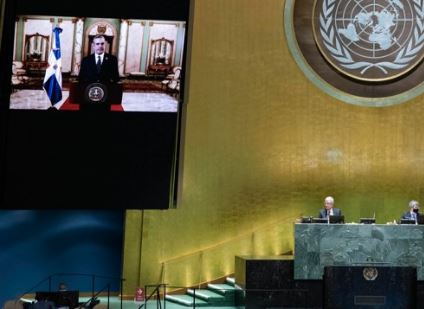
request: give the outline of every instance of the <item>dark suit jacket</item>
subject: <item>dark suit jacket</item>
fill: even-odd
[[[327,217],[327,213],[326,209],[321,209],[319,214],[319,218],[325,218]],[[337,208],[333,208],[333,215],[336,216],[341,216],[342,214],[341,210]]]
[[[96,61],[95,53],[82,59],[79,75],[78,78],[80,82],[117,82],[119,79],[118,64],[117,59],[115,56],[105,53],[100,72],[97,72]]]
[[[412,215],[409,210],[408,212],[404,213],[401,218],[402,219],[407,219],[414,220],[415,218],[414,219]],[[417,220],[418,218],[418,217],[422,214],[417,214]]]

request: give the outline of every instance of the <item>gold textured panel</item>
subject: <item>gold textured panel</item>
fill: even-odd
[[[399,218],[411,198],[422,200],[424,179],[424,126],[421,119],[424,114],[424,106],[419,97],[407,103],[383,108],[360,107],[341,102],[327,95],[311,84],[297,67],[288,50],[283,29],[283,0],[199,0],[194,2],[194,21],[184,143],[184,154],[181,202],[176,209],[161,211],[145,211],[142,225],[134,224],[140,216],[140,211],[128,211],[124,255],[125,294],[132,294],[135,282],[146,284],[161,282],[185,286],[221,277],[234,271],[234,256],[238,254],[270,255],[283,253],[293,249],[293,220],[302,215],[317,215],[325,196],[334,195],[337,207],[342,208],[348,222],[376,214],[379,223]],[[142,228],[140,264],[135,265],[133,254],[138,254],[129,244]]]

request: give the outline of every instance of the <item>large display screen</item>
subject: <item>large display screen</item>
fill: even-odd
[[[16,15],[12,65],[10,109],[38,109],[45,110],[53,107],[60,110],[75,111],[94,106],[106,105],[104,109],[115,111],[148,112],[177,112],[180,95],[180,90],[183,86],[182,73],[186,21],[129,18],[125,19],[100,17],[36,15]]]
[[[182,108],[184,104],[185,74],[189,18],[189,0],[122,0],[102,3],[80,0],[58,2],[54,0],[2,0],[5,4],[2,25],[0,70],[0,207],[10,209],[59,208],[89,208],[164,209],[174,204],[176,199],[178,159]]]

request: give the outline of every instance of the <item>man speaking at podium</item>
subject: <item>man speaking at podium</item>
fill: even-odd
[[[91,55],[83,58],[78,78],[80,82],[90,83],[95,82],[116,83],[119,79],[118,65],[117,58],[110,54],[105,53],[105,45],[106,41],[104,35],[96,35],[93,39],[93,45],[94,53]]]
[[[330,216],[341,216],[341,210],[337,208],[334,208],[334,198],[330,196],[329,196],[325,198],[324,205],[324,209],[321,209],[319,214],[319,218],[323,218],[327,219]]]
[[[80,109],[97,110],[111,110],[111,104],[117,106],[121,106],[122,98],[122,84],[117,83],[119,82],[118,62],[116,57],[105,52],[106,38],[102,35],[97,35],[93,38],[92,47],[94,51],[92,55],[85,57],[82,61],[78,78],[79,82],[77,91],[72,91],[72,97],[74,101],[80,103]]]

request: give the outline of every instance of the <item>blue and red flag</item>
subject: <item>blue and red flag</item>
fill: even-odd
[[[62,29],[56,26],[53,30],[53,42],[52,49],[50,52],[48,62],[48,68],[47,68],[43,83],[43,87],[47,94],[52,105],[53,106],[62,100],[62,84],[61,63],[61,59],[60,38],[59,36],[62,31]]]

